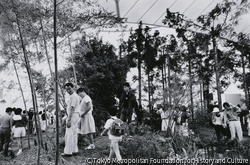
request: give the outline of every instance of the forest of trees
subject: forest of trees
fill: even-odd
[[[78,86],[86,86],[95,106],[95,119],[101,122],[95,125],[100,126],[104,124],[108,108],[116,104],[116,98],[119,98],[122,90],[121,84],[126,81],[127,75],[131,68],[136,68],[139,76],[134,76],[133,81],[139,82],[136,91],[139,105],[148,104],[145,108],[151,111],[155,102],[160,101],[173,106],[178,105],[189,105],[193,119],[197,110],[204,110],[205,114],[210,100],[209,94],[213,91],[217,91],[219,107],[222,108],[221,95],[233,80],[242,83],[239,87],[245,91],[244,103],[250,108],[249,101],[250,80],[249,63],[250,58],[249,51],[249,35],[242,33],[237,34],[234,29],[242,15],[248,12],[250,4],[247,0],[235,2],[225,0],[208,13],[199,16],[196,23],[186,19],[183,15],[173,12],[166,8],[166,13],[162,23],[170,28],[176,29],[176,34],[162,36],[160,32],[149,27],[140,22],[137,29],[132,29],[128,39],[121,42],[118,48],[107,42],[102,41],[98,34],[89,36],[84,30],[91,28],[106,27],[115,27],[124,28],[125,19],[119,17],[113,13],[109,13],[100,6],[93,0],[71,0],[59,1],[56,5],[50,0],[39,0],[28,2],[21,0],[0,0],[1,21],[0,25],[1,33],[1,58],[5,59],[1,67],[1,73],[11,69],[18,79],[15,83],[18,87],[26,110],[26,99],[23,93],[23,80],[19,77],[25,72],[29,84],[34,109],[37,113],[40,105],[45,109],[60,107],[65,108],[65,92],[62,87],[67,82],[73,82]],[[57,55],[66,58],[67,67],[57,72],[55,54],[57,49]],[[49,71],[49,75],[44,75],[44,70]],[[222,18],[221,24],[215,21]],[[41,69],[36,69],[38,65],[42,65]],[[238,40],[231,40],[232,36]],[[60,106],[56,105],[56,98]],[[38,102],[38,96],[42,101]]]

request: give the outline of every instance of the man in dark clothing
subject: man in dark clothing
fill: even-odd
[[[6,109],[6,114],[2,116],[1,115],[0,122],[0,151],[3,151],[3,155],[6,156],[8,156],[8,152],[9,144],[11,140],[11,130],[13,122],[12,115],[11,117],[12,110],[13,109],[9,107],[7,108]]]
[[[129,124],[131,121],[133,112],[136,112],[134,113],[138,114],[138,106],[135,95],[131,92],[129,83],[127,82],[126,81],[123,85],[124,92],[121,97],[120,99],[119,106],[120,115],[120,119],[125,122],[128,121]]]
[[[187,111],[187,107],[183,106],[182,107],[181,119],[180,124],[182,125],[183,124],[187,124],[189,117],[189,115]]]
[[[143,115],[143,110],[142,105],[137,106],[139,107],[139,108],[136,115],[137,115],[137,123],[139,127],[142,123]]]
[[[30,134],[32,134],[33,130],[33,119],[34,113],[33,108],[30,108],[28,114],[28,129]]]

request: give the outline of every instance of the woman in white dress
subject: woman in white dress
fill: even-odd
[[[81,117],[79,125],[79,133],[83,135],[87,135],[89,140],[90,144],[87,148],[85,148],[86,150],[90,149],[94,149],[95,147],[93,138],[93,134],[96,132],[95,127],[95,122],[92,114],[93,108],[92,102],[91,98],[87,95],[85,90],[84,88],[80,88],[77,90],[77,94],[81,97],[80,106],[80,117]]]

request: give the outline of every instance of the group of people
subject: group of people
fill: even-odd
[[[11,138],[16,139],[18,146],[19,151],[18,149],[17,155],[19,155],[22,153],[23,145],[22,138],[26,136],[26,128],[28,121],[28,120],[25,114],[21,108],[15,108],[7,107],[4,115],[0,117],[0,151],[4,151],[1,153],[6,157],[8,156],[9,146],[12,140],[13,139]]]
[[[69,95],[67,103],[66,118],[65,146],[64,151],[61,155],[64,156],[70,156],[78,153],[79,151],[77,144],[78,144],[78,134],[87,135],[90,143],[88,147],[85,148],[85,150],[94,149],[95,147],[93,138],[93,134],[96,132],[95,127],[95,122],[92,114],[93,108],[92,100],[87,94],[85,88],[79,88],[75,93],[74,87],[72,83],[68,83],[63,86]],[[133,121],[133,115],[134,113],[139,124],[142,122],[142,109],[137,103],[135,96],[130,89],[129,83],[125,82],[123,86],[124,93],[123,93],[119,102],[119,110],[116,106],[109,108],[109,113],[111,117],[106,121],[103,132],[102,131],[101,136],[107,133],[109,137],[110,141],[110,152],[109,157],[110,159],[115,155],[118,160],[122,159],[119,151],[119,147],[118,143],[122,138],[122,136],[114,136],[110,134],[110,129],[114,120],[120,118],[124,122],[129,123]]]
[[[63,86],[69,95],[69,97],[67,102],[66,119],[65,117],[66,123],[65,141],[65,145],[64,152],[60,155],[65,156],[71,156],[78,153],[79,152],[78,145],[78,134],[80,134],[87,135],[89,140],[90,144],[89,146],[85,148],[87,150],[96,148],[95,147],[93,138],[93,134],[96,132],[95,127],[95,122],[92,114],[93,108],[92,100],[86,92],[86,89],[82,88],[77,89],[75,93],[74,86],[72,83],[67,83]]]
[[[176,110],[172,110],[170,109],[172,108],[167,105],[164,106],[166,107],[160,106],[159,109],[155,112],[161,115],[161,121],[162,119],[161,126],[161,131],[165,132],[166,131],[169,129],[172,134],[177,133],[184,136],[188,136],[188,120],[190,115],[189,114],[187,110],[188,110],[186,106],[175,107]]]
[[[226,138],[232,140],[233,140],[236,138],[236,134],[237,136],[239,141],[241,141],[243,140],[243,136],[242,125],[240,119],[241,109],[239,106],[235,106],[226,102],[223,103],[223,108],[224,108],[221,112],[218,107],[214,107],[212,113],[212,122],[214,126],[218,142]]]

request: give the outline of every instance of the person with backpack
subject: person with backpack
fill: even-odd
[[[109,109],[109,113],[111,117],[111,118],[106,121],[103,132],[99,135],[103,136],[106,132],[108,134],[110,141],[110,151],[108,159],[111,159],[115,153],[116,158],[118,161],[122,160],[121,154],[120,153],[118,141],[122,140],[122,135],[125,132],[121,125],[119,126],[120,130],[119,129],[115,129],[116,123],[124,123],[121,120],[116,117],[117,112],[117,108],[115,107],[113,107]]]

